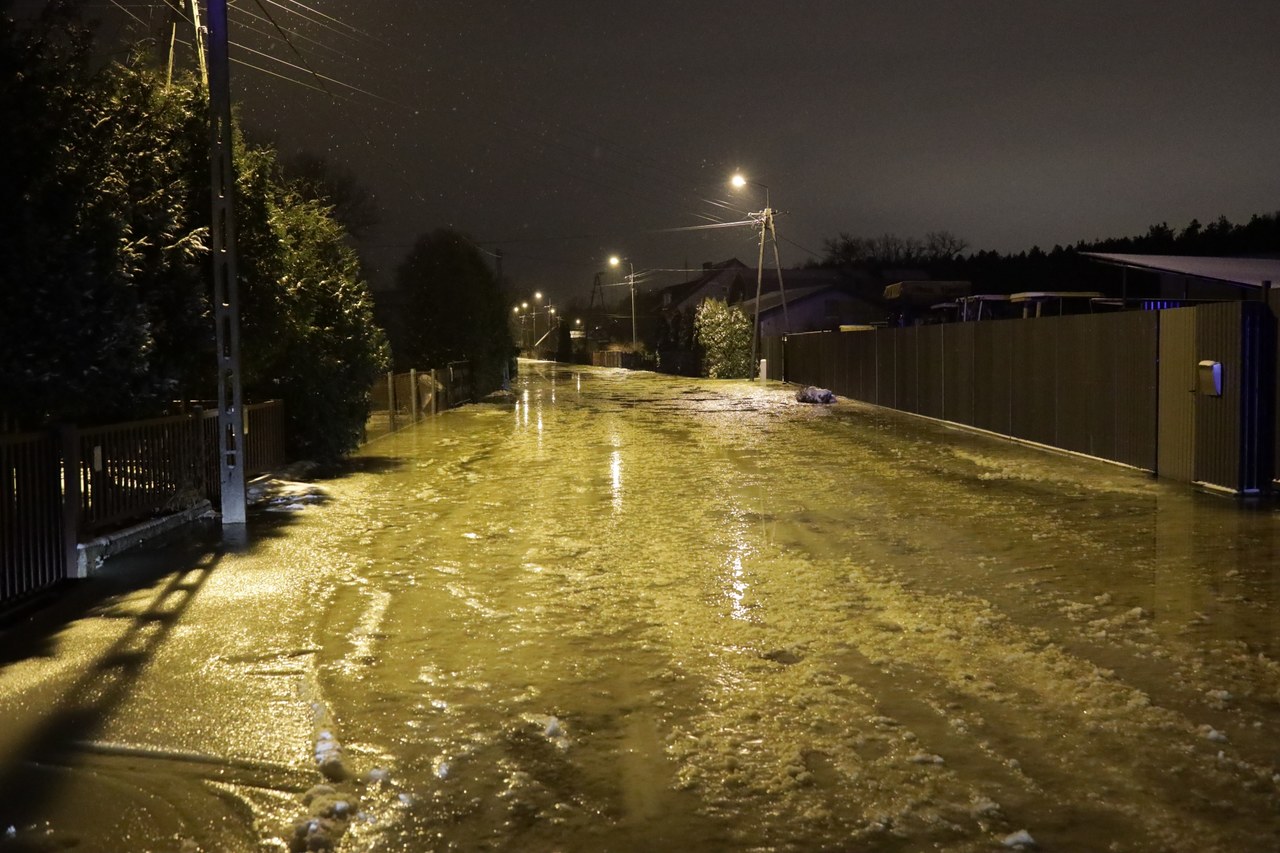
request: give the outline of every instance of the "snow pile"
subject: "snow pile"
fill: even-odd
[[[796,401],[805,403],[828,404],[833,403],[835,399],[835,395],[830,390],[819,388],[815,386],[808,386],[805,388],[801,389],[796,392]]]

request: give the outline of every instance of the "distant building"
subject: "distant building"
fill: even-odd
[[[829,330],[834,331],[845,325],[884,325],[886,321],[886,309],[847,292],[835,283],[791,287],[784,270],[784,292],[776,290],[763,294],[760,300],[760,336],[764,338],[786,334]],[[748,317],[755,317],[756,301],[753,297],[738,305]],[[785,294],[785,310],[782,302]]]
[[[1158,298],[1140,300],[1153,303],[1147,307],[1163,308],[1203,301],[1236,301],[1242,299],[1261,298],[1265,301],[1271,290],[1280,289],[1280,259],[1260,257],[1219,257],[1085,252],[1085,256],[1102,263],[1120,267],[1123,271],[1120,289],[1123,298],[1133,296],[1128,285],[1129,272],[1155,275],[1159,280]]]

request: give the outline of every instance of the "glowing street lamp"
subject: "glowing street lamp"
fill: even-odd
[[[757,285],[753,329],[751,364],[753,373],[758,367],[758,346],[760,323],[760,307],[762,291],[764,248],[767,233],[772,241],[780,294],[784,316],[784,328],[789,331],[789,319],[779,257],[774,220],[775,211],[770,207],[768,186],[748,179],[739,172],[734,174],[731,179],[731,185],[740,190],[749,184],[764,190],[765,196],[765,207],[761,210],[750,214],[753,220],[760,226],[760,237],[757,270]]]
[[[627,280],[630,292],[631,306],[632,344],[633,353],[638,351],[636,327],[634,273],[634,266],[630,259],[626,259],[629,271],[627,276]],[[624,259],[614,255],[609,258],[609,264],[614,267],[618,267]]]

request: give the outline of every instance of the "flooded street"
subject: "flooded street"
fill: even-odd
[[[1038,849],[1064,851],[1280,851],[1280,516],[1110,465],[1039,451],[845,400],[829,408],[795,403],[793,388],[522,362],[515,402],[467,406],[367,445],[348,475],[319,484],[328,497],[253,523],[249,550],[222,558],[190,596],[209,616],[206,630],[168,629],[83,742],[138,745],[223,758],[235,774],[177,774],[174,792],[215,785],[224,815],[165,818],[172,846],[100,847],[78,835],[78,849],[172,849],[192,837],[205,849],[285,849],[303,791],[320,780],[315,760],[329,761],[345,851],[885,851]],[[34,677],[45,657],[0,668],[0,712],[39,696]],[[106,614],[153,601],[171,577],[98,606],[67,630],[101,638]],[[258,703],[221,708],[222,682]],[[0,848],[44,848],[20,831]],[[178,559],[179,546],[134,560]]]

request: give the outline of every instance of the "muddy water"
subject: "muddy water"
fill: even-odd
[[[354,474],[328,485],[333,498],[305,528],[313,548],[341,567],[321,606],[319,676],[362,810],[343,843],[351,850],[991,850],[1029,836],[1045,850],[1238,850],[1280,849],[1280,667],[1277,663],[1278,516],[1106,465],[1034,451],[851,403],[816,408],[795,403],[786,389],[526,364],[512,404],[471,406],[371,444]]]

